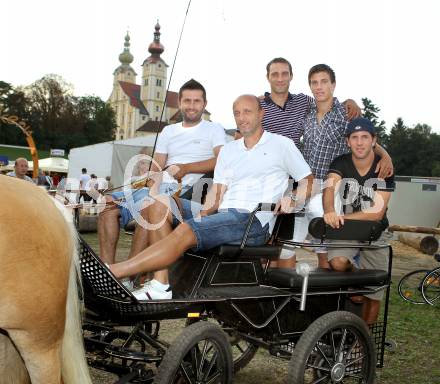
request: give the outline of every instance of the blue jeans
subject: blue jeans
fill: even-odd
[[[111,196],[115,199],[123,199],[119,206],[120,212],[120,223],[121,227],[125,227],[133,218],[136,219],[140,216],[140,211],[143,207],[143,203],[149,196],[149,188],[142,188],[140,189],[129,189],[112,193]],[[178,188],[178,183],[161,183],[159,190],[159,194],[173,194]],[[191,186],[183,186],[181,194],[188,190]]]
[[[240,244],[250,217],[250,212],[232,209],[223,210],[209,216],[199,217],[198,215],[201,209],[201,204],[184,199],[180,200],[182,204],[182,216],[177,212],[177,207],[173,199],[170,199],[173,216],[173,225],[176,226],[182,221],[189,225],[193,231],[197,239],[197,245],[192,250],[207,250],[223,244]],[[256,246],[265,244],[270,236],[268,223],[263,228],[260,222],[255,216],[250,230],[246,245]]]

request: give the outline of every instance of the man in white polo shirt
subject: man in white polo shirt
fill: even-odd
[[[149,209],[149,222],[153,225],[162,221],[166,217],[165,223],[151,233],[161,239],[129,260],[111,265],[110,268],[116,277],[121,278],[135,275],[142,272],[162,270],[172,264],[188,249],[203,250],[210,249],[225,243],[240,243],[251,212],[260,202],[269,203],[277,203],[275,213],[289,213],[298,204],[302,204],[311,194],[312,177],[310,169],[299,151],[291,140],[279,135],[264,131],[261,124],[264,113],[257,97],[250,95],[242,95],[233,104],[234,116],[243,138],[229,143],[221,149],[214,172],[214,183],[203,206],[181,199],[183,221],[179,223],[176,217],[172,215],[174,200],[168,197],[161,201],[157,200]],[[269,237],[276,218],[273,212],[258,212],[250,230],[247,244],[256,245],[263,245]],[[157,299],[168,299],[172,297],[167,280],[161,280],[156,277],[133,294],[140,300]],[[287,194],[289,175],[299,182],[299,190],[297,195],[301,201],[294,200]]]

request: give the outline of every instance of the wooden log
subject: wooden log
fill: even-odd
[[[411,226],[399,225],[393,224],[388,227],[388,231],[392,232],[394,231],[407,232],[418,233],[435,234],[440,235],[440,228],[427,227],[419,226]]]
[[[433,236],[424,236],[426,237],[419,236],[415,237],[402,234],[398,236],[399,241],[412,247],[426,254],[432,255],[435,254],[438,249],[439,245],[438,240]]]
[[[91,232],[96,232],[97,230],[98,215],[96,214],[90,214],[90,212],[80,211],[79,217],[78,226],[77,228],[80,233]]]

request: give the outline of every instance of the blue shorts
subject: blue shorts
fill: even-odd
[[[143,188],[139,189],[129,189],[112,193],[111,195],[113,199],[124,199],[119,205],[120,213],[120,223],[121,227],[125,227],[134,217],[135,221],[140,216],[140,212],[143,207],[143,202],[149,197],[149,188]],[[178,183],[162,183],[159,190],[160,194],[173,194],[178,188]],[[184,186],[181,193],[185,192],[191,186]]]
[[[171,209],[173,213],[173,225],[177,226],[182,220],[191,227],[197,239],[197,246],[192,250],[207,250],[223,244],[240,244],[250,217],[250,212],[234,209],[223,210],[211,215],[202,217],[197,217],[202,207],[199,203],[180,198],[182,205],[182,218],[179,213],[175,214],[177,207],[174,199],[171,199]],[[269,229],[269,223],[262,227],[260,221],[255,217],[250,230],[246,245],[256,246],[265,244],[268,240],[270,236]]]

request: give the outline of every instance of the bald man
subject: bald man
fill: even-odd
[[[28,171],[28,161],[24,158],[17,158],[15,161],[14,167],[14,171],[7,173],[7,176],[15,177],[23,180],[28,181],[34,183],[33,179],[26,175]]]
[[[276,203],[276,213],[284,213],[291,212],[299,202],[288,196],[284,196],[287,189],[289,176],[299,181],[300,189],[298,195],[303,201],[310,196],[312,181],[311,170],[291,139],[262,130],[262,122],[264,112],[257,97],[250,95],[242,95],[233,103],[233,112],[238,127],[243,137],[227,144],[221,149],[214,172],[214,183],[203,206],[181,198],[181,222],[171,213],[177,211],[175,199],[165,196],[154,203],[149,210],[148,221],[153,225],[164,222],[162,226],[156,225],[157,229],[150,231],[150,236],[159,240],[131,259],[110,266],[111,271],[119,278],[132,276],[139,273],[156,271],[166,268],[176,261],[185,251],[191,248],[197,251],[210,249],[222,244],[231,243],[240,244],[251,213],[260,202],[269,203]],[[250,230],[247,245],[262,245],[267,241],[273,228],[276,218],[273,212],[258,212]],[[166,278],[159,276],[132,293],[140,300],[173,298]]]

